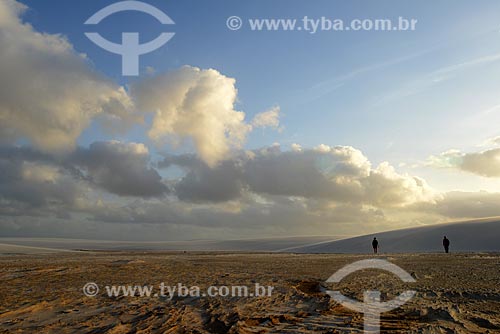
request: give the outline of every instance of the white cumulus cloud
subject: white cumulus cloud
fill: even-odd
[[[437,156],[431,156],[428,160],[428,165],[443,168],[450,168],[486,177],[500,177],[500,148],[496,148],[478,152],[465,153],[458,150],[451,150],[444,152]]]
[[[2,0],[0,6],[0,141],[11,141],[21,138],[26,138],[35,146],[43,150],[52,152],[66,151],[74,148],[76,140],[94,116],[106,114],[114,119],[128,119],[131,101],[123,88],[105,79],[91,70],[84,56],[76,53],[71,44],[62,36],[36,32],[30,24],[22,23],[20,17],[27,7],[12,0]]]
[[[166,140],[175,146],[184,139],[192,139],[198,154],[208,165],[213,166],[228,155],[232,148],[240,148],[252,127],[245,122],[245,113],[235,110],[235,104],[237,97],[237,90],[235,86],[235,79],[227,77],[213,69],[205,70],[189,66],[185,66],[178,70],[157,76],[132,85],[132,95],[136,99],[139,109],[155,113],[149,134],[150,138],[159,143]]]
[[[260,113],[256,115],[255,116],[252,121],[252,125],[255,127],[268,127],[276,129],[279,127],[280,123],[279,117],[280,117],[280,106],[276,106],[264,112]]]

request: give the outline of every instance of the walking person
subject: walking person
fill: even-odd
[[[376,238],[375,236],[372,242],[372,245],[374,253],[375,254],[379,253],[378,252],[378,246],[379,244],[377,239]]]
[[[443,241],[443,246],[445,250],[446,253],[449,253],[449,249],[450,243],[449,238],[448,240],[446,236],[444,236]]]

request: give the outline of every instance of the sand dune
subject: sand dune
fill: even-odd
[[[381,252],[439,252],[443,250],[442,245],[442,238],[446,235],[451,241],[451,252],[467,252],[500,251],[500,218],[485,220],[443,224],[391,231],[334,241],[326,242],[300,247],[288,249],[289,252],[306,253],[362,253],[371,252],[371,242],[374,236],[379,240]]]
[[[311,236],[309,237],[295,237],[273,238],[230,240],[221,241],[215,240],[170,241],[162,242],[147,242],[115,241],[97,240],[50,238],[0,238],[0,242],[10,247],[18,247],[16,252],[6,247],[5,251],[0,246],[0,253],[35,253],[34,248],[38,248],[58,250],[140,250],[160,251],[162,250],[183,251],[183,250],[192,251],[279,251],[333,240],[340,237],[324,236]],[[23,252],[23,247],[27,247]]]
[[[364,253],[371,252],[371,241],[375,235],[380,243],[380,251],[385,253],[394,252],[442,252],[441,240],[445,234],[451,241],[451,252],[467,252],[500,251],[500,219],[489,219],[487,220],[473,221],[426,226],[385,232],[350,238],[345,238],[329,236],[290,237],[234,240],[203,240],[152,242],[114,241],[71,239],[35,238],[0,238],[0,254],[17,253],[27,254],[52,252],[64,250],[94,250],[109,251],[113,250],[176,251],[248,251],[310,253]]]
[[[25,246],[21,245],[6,244],[0,243],[0,255],[19,254],[46,254],[64,252],[72,252],[69,250],[42,247]]]

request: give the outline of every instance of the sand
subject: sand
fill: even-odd
[[[338,236],[301,236],[299,237],[263,238],[255,239],[221,240],[199,240],[177,241],[120,241],[58,238],[30,238],[0,237],[0,254],[7,253],[23,253],[30,254],[37,253],[35,248],[40,248],[38,253],[46,253],[48,248],[52,251],[59,250],[106,250],[110,251],[117,250],[140,250],[159,251],[157,250],[180,251],[188,250],[195,251],[280,251],[313,245],[318,243],[329,242],[343,238]],[[27,247],[24,251],[21,247]],[[12,245],[12,249],[8,248]]]
[[[43,255],[13,255],[0,257],[0,277],[2,284],[0,291],[0,333],[362,333],[363,315],[345,308],[334,301],[325,293],[325,289],[338,289],[348,296],[361,299],[364,289],[380,290],[384,299],[389,300],[404,290],[411,289],[417,291],[417,296],[399,309],[382,314],[381,333],[500,333],[500,254],[387,254],[378,256],[403,268],[417,279],[417,283],[403,283],[393,276],[375,269],[352,274],[339,284],[332,286],[324,283],[327,278],[346,264],[373,256],[368,255],[189,252],[118,252],[70,253],[65,252]],[[256,283],[275,287],[270,297],[174,297],[171,301],[166,297],[108,297],[104,285],[158,285],[162,282],[170,286],[181,283],[187,286],[196,285],[205,288],[211,285],[245,285],[251,287]],[[85,297],[81,288],[88,282],[96,282],[102,289],[96,297]]]

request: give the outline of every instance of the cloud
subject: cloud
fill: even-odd
[[[485,141],[485,142],[478,146],[496,146],[500,145],[500,136],[495,136],[497,137],[490,138]],[[495,107],[500,108],[500,105],[499,105]]]
[[[500,193],[496,193],[483,191],[473,192],[453,191],[442,194],[434,203],[419,203],[414,209],[424,212],[432,213],[433,212],[448,218],[449,219],[459,219],[482,218],[500,216],[500,207],[498,204],[500,201]]]
[[[291,150],[295,152],[300,152],[302,150],[302,146],[301,145],[296,143],[292,143],[291,146]]]
[[[241,150],[252,129],[267,127],[279,130],[281,110],[278,106],[258,114],[250,121],[246,120],[244,112],[237,110],[238,96],[235,80],[215,70],[186,66],[168,73],[158,74],[148,71],[149,76],[132,84],[129,91],[94,71],[86,56],[78,53],[64,36],[37,32],[20,18],[27,7],[13,0],[3,0],[0,6],[0,142],[9,146],[0,147],[0,232],[18,230],[24,237],[31,231],[44,235],[83,236],[99,231],[99,237],[120,235],[131,239],[140,231],[153,238],[166,232],[177,237],[251,236],[322,233],[357,233],[410,225],[415,221],[438,221],[449,218],[466,218],[498,215],[499,193],[437,193],[420,177],[400,173],[386,161],[375,167],[361,151],[349,146],[320,145],[312,149],[293,144],[290,151],[283,151],[278,144],[250,151]],[[187,142],[195,146],[195,154],[166,155],[157,168],[181,168],[182,176],[164,180],[152,164],[150,151],[144,144],[113,141],[94,142],[88,147],[76,147],[77,138],[96,119],[108,130],[119,130],[142,120],[141,115],[147,112],[154,113],[148,135],[156,144],[167,142],[174,146]],[[432,163],[490,177],[500,177],[500,148],[474,153],[448,151],[433,159]],[[497,55],[446,69],[433,74],[448,75],[456,70],[498,60]],[[11,146],[20,139],[29,141],[30,147]],[[500,144],[497,137],[490,144]]]
[[[213,167],[221,161],[229,157],[230,152],[240,148],[253,128],[260,127],[279,128],[280,107],[276,107],[255,116],[251,123],[245,123],[245,112],[235,110],[235,104],[237,100],[237,90],[235,86],[235,79],[227,77],[212,68],[206,70],[189,66],[185,66],[178,70],[158,75],[132,84],[131,93],[137,103],[138,108],[146,112],[154,112],[153,122],[148,134],[151,139],[158,144],[166,142],[175,147],[187,139],[192,140],[198,155],[208,166]]]
[[[26,10],[25,6],[12,0],[0,1],[0,98],[0,140],[7,142],[26,137],[34,146],[45,151],[53,152],[68,151],[74,148],[76,140],[94,117],[98,116],[107,120],[118,120],[137,121],[130,112],[132,102],[123,88],[107,80],[91,70],[84,55],[77,54],[70,43],[62,36],[36,32],[31,26],[21,21],[20,16]]]
[[[18,232],[25,237],[31,232],[46,236],[81,236],[134,238],[139,234],[162,239],[168,234],[176,238],[259,236],[274,236],[296,234],[352,234],[408,226],[418,221],[431,223],[452,218],[469,218],[499,215],[500,193],[458,192],[438,193],[419,177],[399,172],[386,161],[375,167],[360,150],[349,146],[320,145],[311,149],[292,143],[290,151],[283,151],[278,143],[261,149],[245,151],[241,148],[251,131],[258,128],[280,129],[280,106],[273,107],[246,121],[244,112],[237,110],[238,96],[235,80],[215,70],[186,66],[168,73],[158,74],[148,68],[148,76],[132,84],[129,91],[94,71],[86,56],[78,53],[64,36],[38,32],[20,19],[26,6],[12,0],[2,0],[0,7],[0,143],[7,145],[0,148],[0,234]],[[119,130],[143,119],[139,116],[146,112],[154,113],[148,136],[159,145],[165,142],[175,146],[185,142],[194,146],[195,154],[168,154],[156,167],[145,144],[114,141],[93,142],[89,147],[78,147],[76,141],[92,121],[98,120],[109,130]],[[457,169],[489,177],[500,177],[500,148],[473,153],[449,151],[430,159],[430,164]],[[498,54],[437,71],[423,80],[445,77],[459,70],[499,60]],[[380,67],[376,66],[348,74],[343,80]],[[334,81],[314,88],[321,90],[338,87]],[[21,139],[30,142],[30,147],[12,146]],[[183,171],[182,175],[171,173],[170,166]],[[488,144],[499,145],[500,140],[496,137]],[[163,168],[164,180],[156,168]]]
[[[238,160],[227,160],[223,161],[213,168],[210,167],[193,155],[184,155],[176,156],[172,155],[166,157],[163,161],[159,163],[159,168],[166,168],[173,165],[178,166],[186,170],[186,175],[175,183],[175,193],[180,200],[193,201],[191,202],[208,201],[215,202],[226,201],[238,198],[242,195],[244,185],[242,181],[242,169]]]
[[[142,144],[111,141],[93,143],[87,148],[80,147],[73,153],[63,157],[50,155],[25,147],[0,148],[0,214],[3,222],[0,229],[4,235],[72,236],[79,237],[100,231],[102,238],[134,239],[139,230],[143,238],[158,239],[163,232],[174,238],[233,238],[243,235],[251,237],[309,234],[350,234],[369,233],[384,229],[399,228],[465,218],[473,218],[500,215],[497,203],[500,199],[500,193],[472,192],[437,193],[418,177],[399,173],[387,162],[374,167],[362,152],[352,147],[320,145],[311,149],[284,151],[277,145],[251,151],[241,151],[211,168],[194,154],[168,155],[157,165],[168,174],[171,167],[184,169],[184,176],[163,180],[150,163],[149,150]]]
[[[437,192],[430,187],[424,179],[406,174],[400,174],[395,171],[394,167],[383,161],[376,169],[371,171],[369,176],[362,182],[365,188],[365,195],[368,202],[379,207],[404,206],[422,202],[432,202],[436,199]]]
[[[465,71],[496,62],[500,60],[500,52],[471,59],[455,64],[442,67],[428,73],[423,74],[418,78],[398,85],[396,89],[380,97],[374,104],[375,105],[385,104],[393,101],[419,94],[427,90],[452,79],[457,75]],[[490,112],[486,110],[486,114]]]
[[[442,153],[438,156],[431,156],[428,160],[428,165],[443,168],[451,168],[478,175],[486,177],[500,177],[500,148],[497,148],[484,151],[471,153],[466,153],[456,150],[450,150]]]
[[[67,216],[74,212],[85,211],[94,205],[89,202],[103,196],[102,190],[119,196],[118,201],[128,197],[150,198],[155,197],[161,198],[170,191],[156,170],[149,166],[149,152],[143,144],[112,142],[95,142],[88,148],[79,148],[69,155],[56,157],[24,147],[0,147],[0,215],[23,215],[44,216],[48,215]]]
[[[70,211],[74,209],[85,199],[87,190],[84,183],[69,171],[61,166],[55,161],[49,157],[28,149],[0,148],[0,215],[20,215],[43,216],[51,215],[60,216],[68,216]]]
[[[362,196],[362,189],[355,179],[359,176],[367,175],[369,167],[369,161],[358,160],[357,150],[347,147],[338,147],[332,148],[328,147],[328,151],[312,150],[305,150],[298,152],[281,151],[279,147],[256,151],[256,157],[248,160],[245,166],[245,174],[246,182],[253,192],[273,195],[296,196],[318,198],[340,199],[344,201],[355,201]]]
[[[433,201],[435,193],[421,178],[397,173],[388,163],[383,163],[374,169],[361,151],[347,146],[332,147],[325,145],[299,151],[282,151],[278,145],[252,151],[242,151],[214,167],[209,166],[193,154],[169,155],[157,164],[159,168],[179,167],[185,171],[185,175],[179,178],[168,180],[169,188],[156,170],[150,166],[149,150],[142,144],[110,141],[93,143],[87,148],[79,147],[73,154],[56,158],[25,148],[4,149],[0,151],[2,179],[5,185],[17,179],[16,188],[29,188],[29,184],[57,184],[60,180],[72,181],[90,196],[100,189],[123,198],[131,197],[162,200],[167,193],[174,196],[181,202],[228,206],[228,202],[238,202],[247,197],[274,198],[281,197],[340,203],[348,205],[366,205],[382,208],[404,207],[415,203]],[[50,197],[43,194],[48,188],[40,187],[39,198]],[[10,198],[19,192],[8,191]],[[75,197],[64,195],[63,200]]]
[[[152,197],[162,196],[168,192],[168,188],[162,181],[161,177],[156,170],[149,166],[149,150],[143,144],[135,143],[124,143],[116,141],[109,141],[107,142],[94,142],[87,148],[79,148],[71,155],[67,161],[84,172],[89,181],[111,193],[123,196]]]
[[[192,143],[199,157],[212,167],[228,156],[233,149],[239,150],[254,127],[265,127],[278,128],[280,107],[276,107],[256,115],[253,122],[246,123],[244,112],[236,110],[237,94],[235,79],[227,77],[213,69],[203,69],[187,66],[175,71],[148,77],[131,85],[130,92],[94,71],[85,55],[77,53],[71,44],[64,36],[37,32],[28,24],[21,21],[21,16],[27,7],[13,0],[7,0],[0,3],[0,84],[2,88],[0,92],[0,142],[4,144],[15,142],[20,139],[26,139],[35,147],[49,153],[66,153],[76,149],[76,140],[94,119],[99,121],[105,130],[110,133],[123,132],[133,124],[143,122],[143,112],[153,112],[154,116],[148,134],[153,141],[160,144],[166,141],[176,147],[184,141]]]
[[[251,123],[253,127],[268,127],[276,129],[278,129],[280,123],[279,119],[280,115],[280,107],[276,106],[267,111],[257,114],[253,119]]]
[[[158,143],[166,139],[170,144],[177,145],[183,140],[188,138],[192,140],[200,158],[210,166],[215,166],[219,161],[228,156],[231,148],[240,148],[252,126],[244,122],[245,116],[243,112],[235,110],[235,104],[237,96],[237,90],[235,86],[235,79],[227,77],[212,69],[204,70],[189,66],[185,66],[178,70],[164,74],[131,85],[131,92],[137,102],[140,109],[155,113],[152,126],[148,133],[151,139]]]
[[[492,63],[500,60],[500,53],[492,54],[471,59],[463,62],[441,68],[433,72],[433,75],[438,76],[451,73],[462,70],[468,69],[476,66],[481,65]]]
[[[190,204],[179,202],[138,201],[124,206],[111,205],[103,207],[97,211],[93,218],[100,222],[115,224],[165,225],[175,227],[177,232],[196,227],[190,236],[196,235],[205,238],[237,237],[243,234],[247,237],[278,236],[285,236],[295,234],[310,235],[316,233],[347,234],[352,233],[353,229],[360,231],[371,231],[387,224],[387,218],[381,210],[357,205],[343,204],[339,205],[318,201],[294,198],[269,196],[264,198],[250,196],[246,196],[236,203],[212,205]]]
[[[375,205],[379,207],[395,207],[408,205],[422,201],[432,201],[435,193],[425,181],[417,177],[399,174],[387,163],[383,163],[376,168],[372,168],[371,164],[361,151],[348,146],[335,146],[321,145],[313,149],[282,151],[279,145],[252,151],[243,151],[229,159],[225,160],[215,167],[210,167],[192,155],[168,156],[159,165],[160,169],[175,165],[187,170],[186,175],[175,184],[175,191],[181,200],[197,202],[216,202],[240,199],[245,193],[269,196],[301,197],[308,199],[321,199],[346,203]]]

